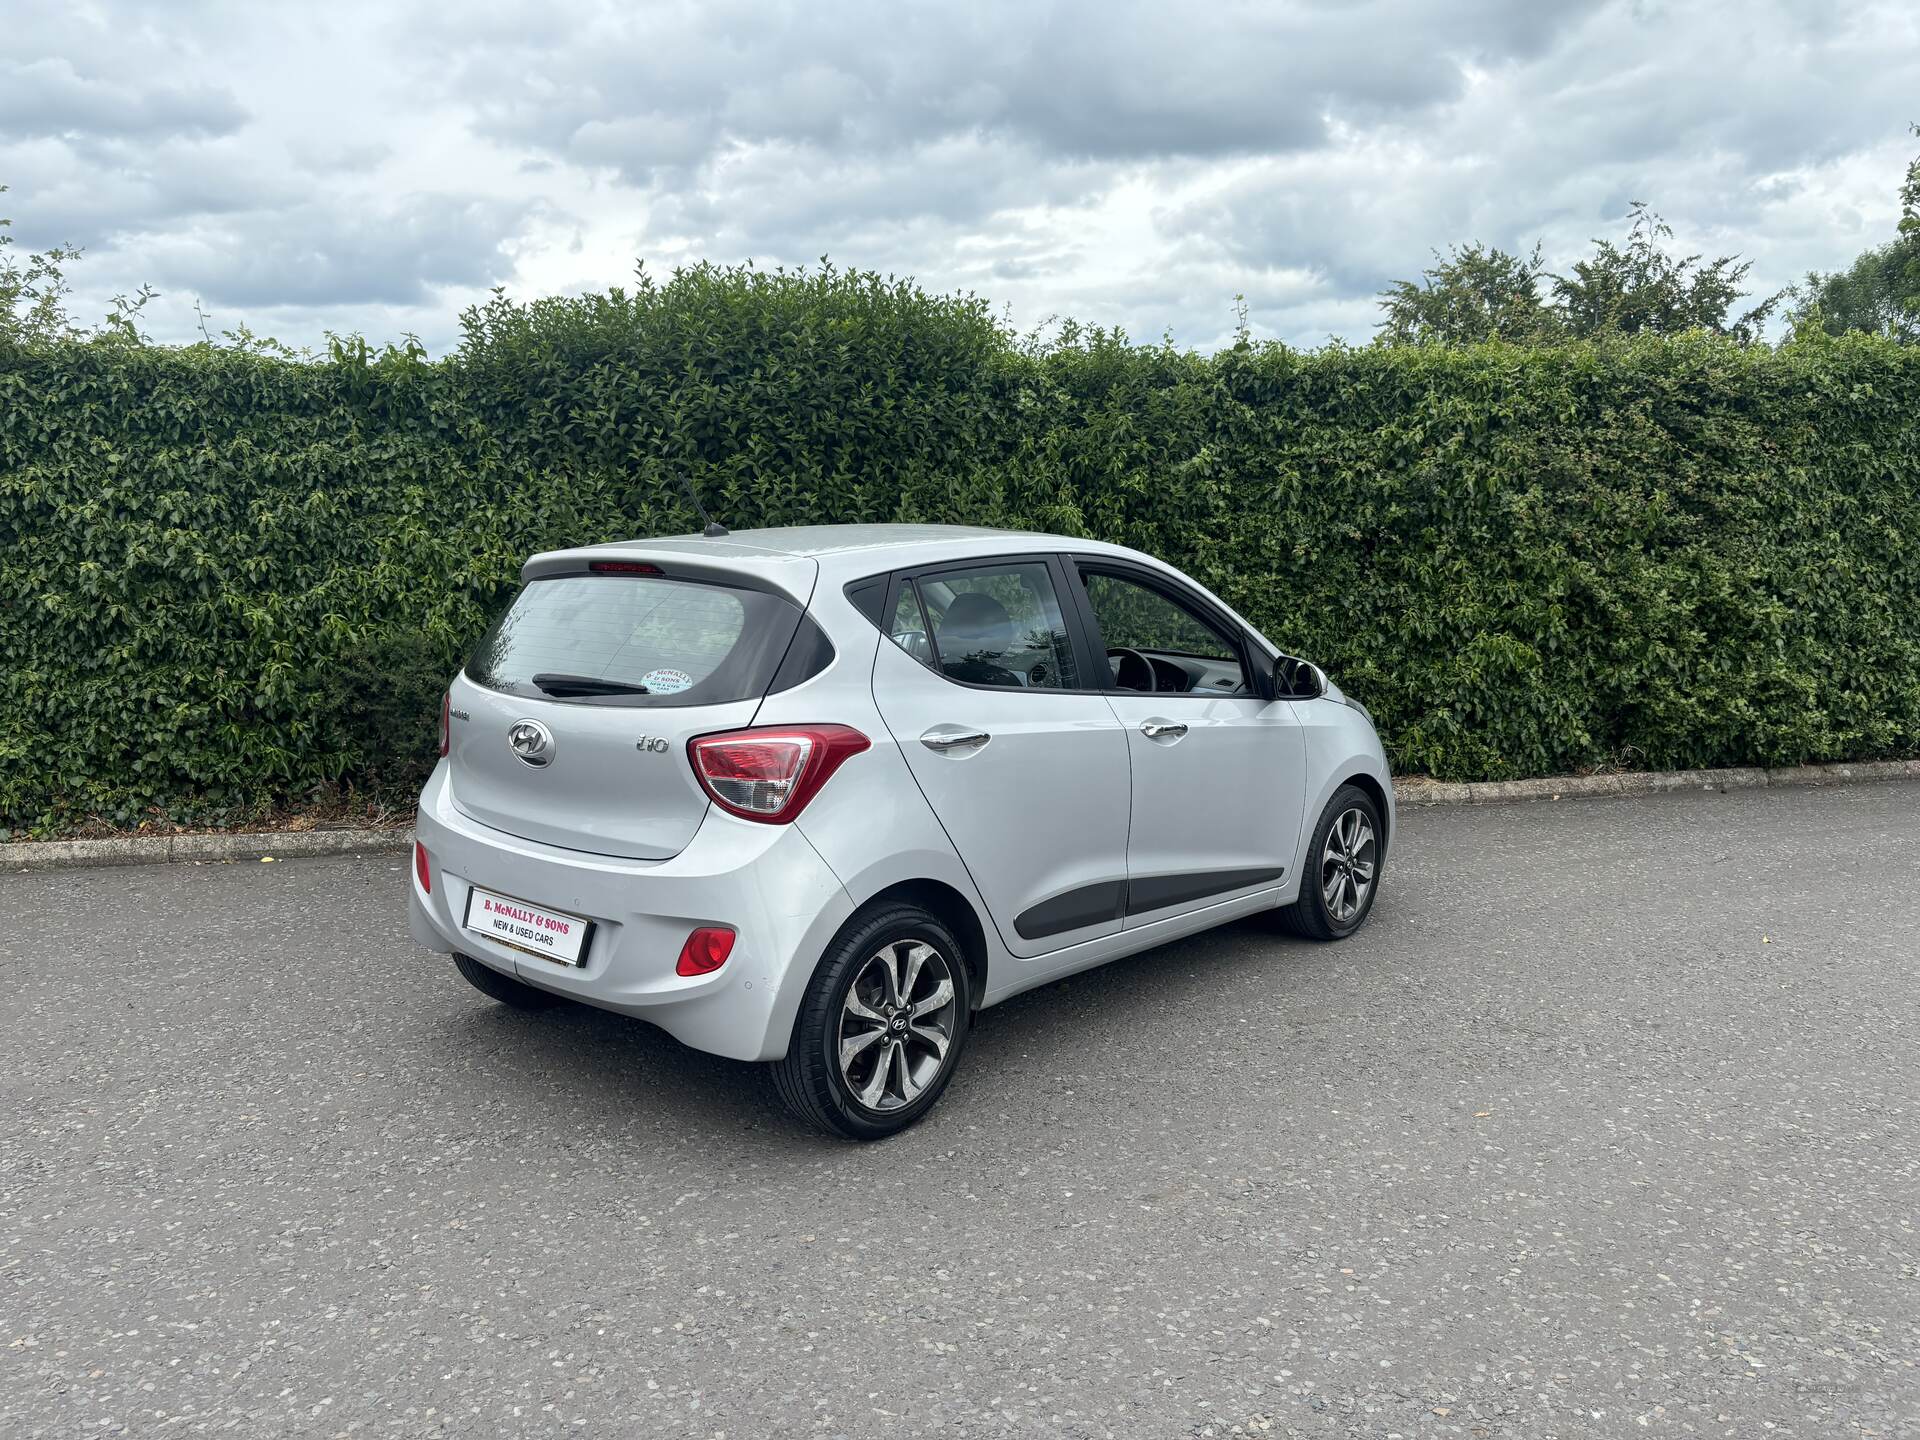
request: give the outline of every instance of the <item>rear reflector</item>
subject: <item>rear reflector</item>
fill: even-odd
[[[871,747],[869,739],[859,731],[841,724],[752,728],[702,737],[689,742],[689,754],[695,774],[714,802],[734,816],[765,823],[785,823],[794,819],[845,760]]]
[[[659,576],[665,574],[658,566],[644,562],[621,560],[602,560],[589,562],[589,571],[593,573]]]
[[[420,842],[416,841],[414,848],[415,868],[416,876],[423,891],[431,895],[431,883],[428,853]]]
[[[711,973],[719,969],[729,957],[736,938],[735,931],[718,927],[700,927],[691,932],[683,946],[676,967],[676,973],[681,976],[697,976]]]

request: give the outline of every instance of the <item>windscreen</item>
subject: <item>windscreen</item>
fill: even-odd
[[[482,686],[527,697],[601,704],[672,706],[723,704],[763,696],[801,618],[801,609],[785,598],[761,591],[667,577],[593,575],[551,577],[531,581],[483,638],[466,666],[467,677]]]

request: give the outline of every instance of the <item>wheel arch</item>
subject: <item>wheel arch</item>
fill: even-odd
[[[1393,813],[1393,802],[1386,789],[1375,776],[1363,770],[1357,770],[1340,779],[1333,787],[1334,792],[1349,785],[1362,790],[1373,800],[1381,820],[1380,854],[1383,862],[1387,851],[1391,848],[1391,836]]]
[[[926,910],[948,926],[960,942],[969,979],[971,1009],[978,1010],[986,990],[989,959],[985,929],[971,901],[960,891],[944,881],[923,877],[894,882],[869,897],[856,909],[853,919],[880,905],[891,902],[912,903]]]

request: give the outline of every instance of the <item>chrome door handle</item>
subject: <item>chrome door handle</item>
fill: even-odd
[[[1188,732],[1189,727],[1186,723],[1155,720],[1148,720],[1141,725],[1141,731],[1148,739],[1178,739]]]
[[[922,734],[921,743],[931,750],[940,753],[977,748],[986,744],[991,739],[990,732],[953,729],[935,729]]]

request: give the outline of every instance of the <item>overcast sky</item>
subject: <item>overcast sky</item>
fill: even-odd
[[[1433,248],[1476,238],[1516,249],[1544,239],[1550,263],[1573,258],[1594,234],[1618,234],[1630,200],[1651,201],[1689,247],[1754,257],[1757,286],[1780,286],[1893,236],[1897,186],[1920,118],[1920,3],[1839,0],[1491,0],[1253,3],[697,3],[225,4],[207,0],[12,1],[0,45],[0,201],[22,244],[78,243],[82,319],[143,282],[163,291],[147,326],[161,340],[194,337],[196,297],[218,331],[238,323],[305,345],[331,330],[452,345],[458,310],[498,284],[519,298],[619,285],[642,256],[659,273],[686,261],[837,262],[987,296],[1023,329],[1058,314],[1208,349],[1232,334],[1234,294],[1246,295],[1254,332],[1305,345],[1372,334],[1381,287],[1423,269]]]

